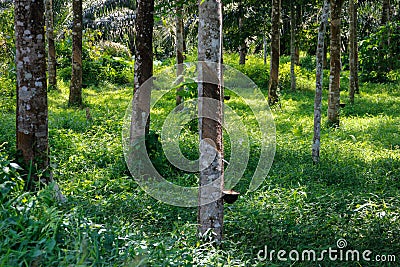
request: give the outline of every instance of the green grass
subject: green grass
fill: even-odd
[[[67,108],[68,85],[60,82],[61,92],[51,92],[49,96],[49,118],[51,157],[54,176],[69,201],[65,204],[56,204],[49,188],[43,188],[37,193],[22,193],[23,182],[10,164],[15,150],[15,115],[9,111],[2,111],[0,134],[0,164],[2,207],[0,222],[0,266],[7,266],[259,266],[290,266],[289,262],[259,262],[256,254],[266,246],[271,250],[313,249],[319,251],[330,247],[335,248],[337,239],[347,239],[349,249],[371,250],[374,254],[395,254],[400,262],[400,149],[399,120],[400,86],[393,84],[361,84],[361,94],[356,96],[355,105],[347,105],[341,112],[341,125],[339,129],[327,128],[325,115],[321,137],[321,164],[312,165],[311,154],[313,123],[314,74],[304,69],[298,69],[301,90],[292,92],[283,81],[281,91],[281,106],[273,108],[277,134],[277,147],[274,162],[267,178],[256,192],[246,193],[247,186],[258,162],[259,146],[257,133],[250,132],[251,156],[243,180],[234,188],[242,193],[237,202],[225,206],[225,240],[221,249],[208,242],[198,243],[196,231],[196,208],[181,208],[167,205],[150,197],[137,184],[127,169],[122,152],[121,135],[124,114],[132,93],[132,87],[120,87],[109,84],[84,90],[85,105],[90,108],[92,119],[87,121],[85,110]],[[197,175],[184,173],[171,166],[160,151],[152,151],[156,167],[173,182],[184,184],[196,184]],[[157,133],[166,114],[172,108],[173,96],[167,96],[152,114],[152,130]],[[189,129],[182,131],[181,146],[184,154],[194,159],[197,154],[197,135]],[[260,58],[252,56],[245,72],[250,76],[264,75],[269,71]],[[381,263],[334,262],[327,260],[320,266],[386,266]],[[243,101],[233,96],[227,103],[239,113],[245,113],[247,109]],[[342,102],[347,102],[347,73],[343,73]],[[319,266],[318,262],[297,262],[293,266]],[[224,61],[235,66],[236,58],[228,55]],[[264,77],[258,77],[262,91],[266,94]],[[251,127],[255,124],[250,113],[245,124]],[[327,93],[325,89],[323,111],[326,112]]]

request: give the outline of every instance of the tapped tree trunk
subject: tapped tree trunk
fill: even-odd
[[[56,54],[54,38],[54,30],[53,9],[53,5],[52,0],[45,0],[46,27],[46,32],[48,48],[48,56],[47,63],[48,75],[49,89],[57,89],[56,70]]]
[[[146,81],[151,82],[151,78],[153,75],[153,46],[154,6],[154,0],[137,0],[137,12],[135,28],[136,28],[135,45],[134,85],[134,95],[132,105],[131,137],[131,142],[141,137],[143,132],[146,136],[149,132],[150,120],[150,115],[151,85],[143,87],[142,86]]]
[[[279,72],[279,68],[280,46],[280,16],[281,0],[272,0],[272,13],[271,18],[272,22],[271,43],[271,53],[270,74],[268,92],[268,101],[269,105],[275,105],[279,100],[278,94]]]
[[[29,188],[33,189],[33,182],[37,182],[39,179],[38,173],[45,173],[41,177],[48,184],[49,170],[48,141],[48,120],[47,97],[46,67],[44,29],[44,6],[43,1],[32,1],[14,0],[15,16],[16,52],[17,80],[17,100],[16,125],[17,151],[19,151],[26,168],[32,173],[31,180],[27,182]]]
[[[296,34],[296,30],[295,7],[293,2],[291,2],[290,6],[290,10],[291,22],[290,20],[291,26],[291,37],[290,42],[291,62],[290,70],[291,74],[291,90],[296,90],[296,77],[295,72],[296,56],[296,52],[295,45],[296,41],[295,38]]]
[[[72,73],[70,86],[69,103],[70,106],[82,106],[82,26],[82,0],[73,0],[73,28],[72,33],[73,37],[72,58]]]
[[[198,95],[200,99],[199,106],[199,115],[200,155],[200,168],[199,197],[198,218],[199,232],[202,236],[207,233],[211,234],[212,238],[218,242],[222,240],[223,228],[223,204],[222,193],[224,185],[223,172],[224,171],[223,162],[222,125],[223,108],[222,65],[222,5],[221,0],[199,0],[199,11],[198,58],[199,64],[198,68],[199,72]],[[211,164],[206,164],[210,160]],[[212,99],[207,100],[203,98]]]
[[[322,15],[318,33],[318,41],[316,55],[316,87],[314,107],[314,133],[312,151],[312,158],[314,163],[319,162],[320,154],[320,142],[321,120],[322,94],[323,76],[323,66],[324,42],[326,30],[326,26],[328,22],[329,12],[329,0],[324,0],[323,12]]]
[[[330,0],[331,12],[331,21],[330,28],[331,32],[330,51],[330,81],[329,85],[328,106],[328,124],[332,126],[339,127],[340,99],[340,83],[341,61],[340,31],[341,19],[341,12],[343,0]]]
[[[348,10],[350,20],[349,31],[349,59],[350,75],[349,80],[350,84],[349,93],[349,99],[351,104],[354,104],[354,98],[355,94],[358,90],[358,65],[357,61],[358,57],[357,32],[357,14],[355,5],[354,0],[349,0],[349,12]]]
[[[179,85],[182,81],[183,83],[183,78],[181,76],[183,72],[183,68],[184,54],[183,56],[184,50],[184,38],[183,33],[184,29],[183,22],[183,7],[178,3],[177,2],[176,13],[176,51],[177,71],[178,83]],[[181,96],[177,94],[176,97],[176,106],[180,105],[182,102],[182,96]],[[181,91],[184,87],[178,87],[177,92]]]

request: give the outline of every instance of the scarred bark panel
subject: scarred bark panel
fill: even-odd
[[[340,39],[341,12],[343,0],[330,0],[331,10],[331,21],[330,28],[331,32],[330,53],[331,58],[330,63],[330,81],[329,85],[328,106],[328,122],[330,125],[338,127],[339,125],[340,99],[340,82],[341,62]]]
[[[200,164],[211,155],[216,152],[216,156],[211,164],[200,172],[200,181],[198,219],[200,235],[210,230],[215,234],[213,238],[218,241],[222,240],[223,226],[223,200],[221,198],[214,202],[208,204],[202,205],[210,195],[214,195],[221,196],[223,189],[223,168],[222,121],[222,101],[223,97],[222,78],[222,69],[220,65],[203,63],[199,63],[199,80],[206,76],[208,80],[213,80],[214,84],[208,83],[198,83],[198,96],[210,98],[218,100],[219,105],[207,105],[200,101],[199,104],[199,115],[200,155]],[[217,63],[222,63],[222,5],[220,0],[199,0],[199,11],[198,60]],[[200,187],[219,179],[221,181],[207,190]],[[216,119],[201,118],[203,114],[207,114]]]
[[[135,40],[135,55],[134,78],[134,98],[132,104],[131,142],[138,139],[142,135],[143,131],[147,134],[149,132],[150,116],[150,100],[151,94],[150,90],[141,90],[141,86],[149,79],[153,76],[153,51],[152,47],[153,39],[153,30],[154,20],[153,16],[154,10],[154,0],[137,0],[137,12],[135,24],[136,33]],[[151,89],[151,86],[146,87]]]

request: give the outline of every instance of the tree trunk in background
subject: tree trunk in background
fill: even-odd
[[[341,12],[343,0],[330,0],[331,12],[331,21],[330,28],[331,32],[330,51],[330,81],[329,85],[328,106],[328,124],[332,126],[338,127],[340,119],[339,120],[340,104],[340,83],[341,61],[340,31],[341,19]]]
[[[263,53],[264,65],[266,65],[267,61],[267,44],[266,35],[264,31],[263,38]]]
[[[386,25],[386,23],[390,21],[391,10],[390,5],[390,0],[382,0],[382,10],[381,21],[381,25]]]
[[[358,66],[357,59],[358,48],[357,43],[357,15],[354,0],[349,0],[349,12],[348,10],[350,20],[349,29],[349,63],[350,71],[349,84],[350,86],[349,91],[349,95],[350,103],[354,105],[354,96],[357,89]]]
[[[239,5],[239,18],[238,20],[240,44],[239,49],[239,64],[241,65],[245,65],[246,59],[246,52],[247,50],[246,43],[243,26],[244,13],[242,3],[240,0]]]
[[[131,136],[131,140],[141,137],[143,132],[147,135],[149,133],[150,119],[150,110],[151,90],[146,90],[152,87],[147,85],[145,90],[141,86],[153,76],[153,46],[154,6],[154,0],[137,0],[137,6],[135,28],[136,28],[135,45],[134,85],[134,94],[132,110]]]
[[[268,92],[268,101],[269,105],[275,105],[279,100],[278,94],[279,70],[280,45],[280,14],[281,0],[272,0],[272,13],[271,18],[272,22],[271,31],[272,29],[271,36],[271,53],[270,74]]]
[[[296,17],[295,11],[295,7],[293,2],[291,2],[290,5],[290,15],[291,19],[290,24],[291,24],[290,28],[291,34],[290,44],[291,64],[290,68],[291,76],[291,90],[296,90],[296,77],[295,73],[296,55],[295,47],[296,39],[295,41],[296,31],[296,21],[295,17]]]
[[[48,75],[49,89],[57,89],[56,70],[56,54],[54,38],[54,30],[53,11],[53,7],[52,0],[45,0],[45,4],[46,24],[46,32],[48,48],[48,56],[47,63]]]
[[[44,19],[44,5],[43,1],[32,1],[14,0],[15,10],[16,57],[17,75],[17,100],[16,125],[17,151],[21,152],[22,159],[26,168],[32,172],[31,180],[27,182],[29,188],[33,188],[32,181],[39,181],[38,173],[45,172],[49,172],[48,139],[48,123],[47,90],[46,71]],[[44,175],[40,177],[47,183],[49,175]]]
[[[358,1],[356,1],[354,7],[355,26],[355,32],[354,30],[355,37],[354,35],[355,41],[355,51],[354,49],[355,57],[355,62],[356,66],[354,67],[356,68],[355,70],[357,74],[357,75],[354,76],[355,80],[355,93],[358,94],[360,93],[359,86],[359,78],[358,74],[359,66],[359,62],[358,43]]]
[[[184,38],[183,33],[184,29],[183,22],[183,7],[178,3],[177,2],[178,6],[176,8],[176,54],[177,70],[178,84],[182,83],[184,78],[180,78],[183,72],[183,66],[182,64],[184,60]],[[177,94],[176,97],[176,106],[180,105],[182,102],[182,96],[181,96]],[[184,87],[177,88],[177,92],[181,91]]]
[[[73,37],[72,58],[72,74],[70,86],[69,103],[70,106],[82,106],[82,0],[73,0],[73,28],[72,33]]]
[[[318,41],[316,55],[316,87],[314,107],[314,133],[312,151],[312,158],[314,163],[319,162],[320,154],[320,141],[321,119],[322,96],[323,86],[323,66],[324,42],[326,30],[326,26],[328,22],[329,12],[329,0],[324,1],[323,11],[319,28],[318,35]]]
[[[221,241],[223,232],[223,199],[221,198],[208,204],[210,198],[214,199],[216,195],[222,197],[222,193],[224,185],[223,172],[224,170],[223,161],[222,125],[223,107],[222,66],[220,65],[222,62],[222,5],[221,0],[199,0],[199,22],[198,41],[199,81],[204,81],[198,83],[198,96],[214,99],[214,103],[200,99],[199,106],[199,115],[200,155],[200,165],[202,170],[200,172],[198,218],[199,232],[202,236],[208,231],[212,232],[212,238],[217,241]],[[206,164],[209,157],[213,158],[210,165]],[[210,64],[202,63],[203,61],[210,62]]]
[[[328,45],[328,41],[326,39],[328,38],[325,38],[324,43],[323,59],[323,69],[327,69],[328,59],[327,60]]]

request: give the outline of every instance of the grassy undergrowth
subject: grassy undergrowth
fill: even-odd
[[[396,263],[329,261],[327,256],[324,262],[279,262],[275,254],[273,262],[259,261],[256,254],[261,250],[298,250],[313,249],[317,251],[336,247],[337,240],[344,238],[347,242],[347,249],[370,250],[376,255],[395,255],[400,263],[400,149],[399,120],[400,86],[392,84],[362,84],[354,106],[348,104],[341,112],[341,127],[337,129],[322,127],[321,164],[313,165],[310,157],[313,125],[313,73],[299,68],[300,90],[293,92],[283,86],[281,93],[281,105],[272,109],[275,120],[277,135],[276,155],[268,177],[256,192],[246,193],[247,186],[257,164],[258,136],[250,133],[251,157],[243,179],[234,189],[243,193],[235,204],[225,206],[225,239],[222,249],[209,243],[199,243],[196,234],[196,209],[170,206],[151,198],[139,187],[127,169],[122,152],[121,135],[124,114],[132,93],[132,88],[105,84],[100,87],[84,89],[84,98],[92,119],[86,119],[86,111],[67,107],[67,85],[60,82],[61,92],[51,92],[49,96],[49,118],[51,159],[54,176],[68,199],[66,204],[55,204],[50,188],[43,188],[37,193],[23,193],[24,183],[18,173],[18,167],[12,164],[15,144],[14,113],[3,111],[0,130],[0,170],[2,207],[0,221],[0,266],[249,266],[330,266],[396,266]],[[156,168],[172,181],[185,184],[196,183],[196,174],[186,174],[172,167],[160,151],[151,151]],[[172,107],[173,97],[167,97],[152,114],[152,130],[157,133],[164,117]],[[181,145],[184,154],[193,158],[197,156],[196,134],[189,129],[182,132]],[[244,72],[251,77],[267,73],[261,59],[252,57]],[[226,103],[242,113],[243,100],[233,97]],[[258,76],[260,85],[265,92],[265,80]],[[341,87],[347,88],[346,72]],[[342,100],[346,102],[348,93],[344,90]],[[237,59],[226,57],[227,64]],[[323,109],[326,110],[326,90]]]

